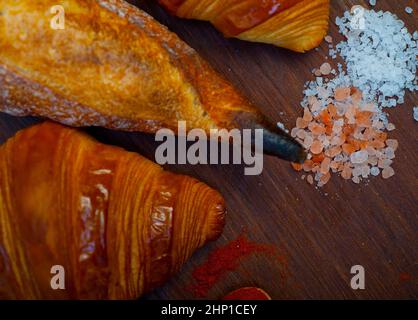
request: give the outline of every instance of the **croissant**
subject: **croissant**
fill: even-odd
[[[327,33],[329,20],[330,0],[157,0],[168,10],[179,17],[184,18],[205,20],[210,22],[227,37],[235,37],[242,40],[272,44],[298,52],[305,52],[318,46]]]
[[[194,250],[219,236],[223,228],[225,211],[223,199],[218,192],[192,178],[167,172],[152,162],[134,153],[99,143],[84,133],[55,123],[48,122],[22,130],[0,147],[0,299],[129,299],[136,298],[167,280],[190,257]],[[51,288],[51,266],[61,265],[65,271],[65,290]]]
[[[306,155],[302,147],[289,136],[272,124],[253,106],[225,80],[219,75],[192,49],[143,11],[121,0],[77,0],[67,1],[57,8],[55,0],[1,0],[0,6],[0,110],[16,116],[32,115],[46,117],[70,126],[101,126],[113,129],[154,133],[162,128],[177,130],[178,121],[187,121],[187,128],[218,129],[264,129],[264,150],[268,153],[296,162],[302,162]]]

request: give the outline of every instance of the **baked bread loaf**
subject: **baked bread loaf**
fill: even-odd
[[[162,128],[177,130],[178,120],[187,121],[187,129],[200,128],[208,132],[211,128],[228,129],[264,129],[264,151],[292,161],[302,162],[306,154],[300,145],[270,122],[223,78],[218,74],[191,48],[146,13],[122,0],[72,0],[63,2],[65,22],[62,30],[50,24],[60,17],[49,12],[58,3],[54,0],[1,0],[0,7],[0,110],[16,116],[32,115],[45,117],[72,126],[101,126],[113,129],[153,133]]]
[[[330,0],[325,0],[157,0],[172,13],[183,18],[204,20],[210,22],[227,37],[235,37],[242,40],[272,44],[298,52],[304,52],[318,46],[325,36],[328,29]]]
[[[99,143],[81,131],[50,122],[46,122],[20,131],[0,148],[0,299],[133,299],[160,285],[179,269],[195,250],[209,241],[217,238],[223,230],[225,209],[223,199],[218,192],[193,178],[164,171],[161,167],[137,154]],[[54,290],[51,286],[54,274],[50,274],[53,266],[63,266],[65,273],[65,289]]]

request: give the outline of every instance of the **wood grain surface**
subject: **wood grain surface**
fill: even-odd
[[[418,299],[418,257],[417,234],[418,192],[416,168],[418,153],[416,136],[418,125],[412,118],[412,106],[418,105],[417,94],[408,93],[405,104],[389,111],[391,120],[398,128],[388,136],[398,139],[400,144],[394,164],[396,175],[390,179],[374,178],[365,184],[356,185],[334,175],[329,183],[319,191],[300,179],[300,174],[294,172],[288,163],[272,157],[265,157],[263,175],[252,177],[244,176],[242,166],[167,166],[170,170],[191,175],[218,189],[225,197],[229,211],[225,231],[219,240],[198,251],[179,273],[164,286],[147,295],[145,299],[179,299],[194,298],[192,294],[183,288],[191,283],[193,268],[203,262],[211,250],[235,238],[245,230],[249,238],[257,242],[277,245],[288,262],[288,274],[284,280],[279,277],[281,266],[268,257],[261,254],[243,260],[237,271],[229,274],[209,292],[208,298],[217,299],[235,289],[245,286],[260,286],[276,299]],[[182,20],[170,16],[152,1],[129,1],[142,8],[168,27],[193,47],[274,121],[281,121],[288,127],[292,127],[302,110],[299,106],[304,83],[312,78],[311,70],[322,65],[328,47],[324,42],[319,49],[305,54],[297,54],[271,46],[224,39],[209,23]],[[125,133],[96,128],[86,129],[101,141],[121,146],[154,160],[154,151],[157,145],[152,136],[139,133]],[[389,10],[404,20],[411,33],[418,28],[418,3],[414,0],[378,0],[376,9]],[[16,118],[0,113],[0,143],[20,129],[41,120],[32,118]],[[332,16],[330,33],[336,40],[342,40],[334,22],[336,17],[356,3],[368,7],[368,1],[332,0]],[[354,291],[350,287],[350,267],[359,264],[365,267],[366,273],[366,289]],[[414,14],[406,14],[405,6],[414,8]]]

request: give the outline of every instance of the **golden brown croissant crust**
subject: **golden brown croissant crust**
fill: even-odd
[[[328,31],[329,9],[329,0],[157,0],[172,13],[183,18],[206,20],[210,22],[227,37],[236,37],[243,40],[267,43],[286,48],[299,52],[304,52],[318,46]]]
[[[187,129],[200,128],[208,131],[213,128],[240,129],[266,128],[270,141],[275,141],[270,152],[293,161],[302,160],[304,153],[301,146],[271,123],[225,80],[221,77],[191,48],[144,12],[121,0],[73,0],[64,2],[65,16],[65,30],[54,30],[50,25],[53,16],[49,12],[50,8],[58,3],[54,0],[2,0],[0,6],[0,110],[15,115],[32,115],[43,116],[68,125],[77,126],[101,126],[113,129],[148,132],[153,133],[162,128],[177,129],[178,120],[187,120]]]
[[[195,249],[218,237],[223,229],[225,212],[223,199],[219,193],[193,178],[168,172],[152,162],[134,153],[99,143],[82,132],[48,122],[21,131],[0,148],[0,298],[22,299],[132,299],[159,285],[180,268]],[[52,276],[50,270],[53,265],[61,265],[65,268],[66,290],[52,290],[50,284]]]

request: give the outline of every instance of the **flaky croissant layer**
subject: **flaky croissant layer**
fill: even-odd
[[[329,20],[329,0],[202,0],[157,0],[171,12],[179,17],[209,21],[227,37],[235,37],[245,41],[259,42],[271,44],[298,52],[305,52],[318,46],[327,33]]]
[[[48,122],[21,131],[0,148],[0,298],[15,299],[129,299],[136,298],[167,280],[190,257],[194,250],[219,236],[223,228],[225,208],[223,199],[219,193],[193,178],[168,172],[152,162],[134,153],[99,143],[80,131]],[[65,290],[51,288],[51,268],[58,265],[65,269]]]

